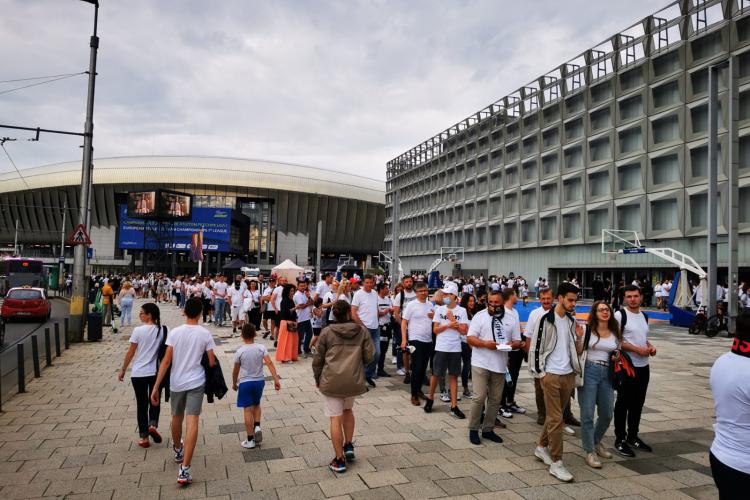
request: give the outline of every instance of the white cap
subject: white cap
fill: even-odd
[[[456,284],[450,281],[446,281],[442,289],[442,292],[446,294],[451,294],[455,296],[458,296],[458,288]]]

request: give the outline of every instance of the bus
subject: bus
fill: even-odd
[[[0,296],[5,296],[8,290],[14,287],[30,286],[31,287],[47,288],[47,270],[41,260],[28,258],[6,258],[0,262]]]

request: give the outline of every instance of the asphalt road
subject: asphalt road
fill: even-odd
[[[54,323],[59,321],[61,334],[64,330],[63,324],[64,318],[69,316],[69,304],[67,301],[51,299],[52,309],[52,313],[49,321],[43,322],[32,320],[14,320],[6,324],[5,343],[2,347],[3,349],[7,348],[13,344],[18,340],[33,332],[44,334],[44,328],[48,326],[53,334],[54,332]]]

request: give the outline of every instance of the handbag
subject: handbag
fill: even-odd
[[[610,380],[615,391],[621,391],[629,379],[635,377],[635,371],[633,367],[632,360],[626,352],[619,350],[619,356],[610,363],[610,370],[609,372]],[[610,355],[614,357],[618,351],[613,351]]]
[[[293,321],[287,321],[286,324],[287,331],[291,333],[295,333],[298,331],[297,326],[297,322]]]

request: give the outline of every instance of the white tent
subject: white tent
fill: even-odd
[[[298,266],[293,262],[288,259],[283,262],[277,266],[272,269],[272,273],[277,275],[278,277],[282,277],[286,278],[289,282],[293,283],[304,275],[304,268]]]

